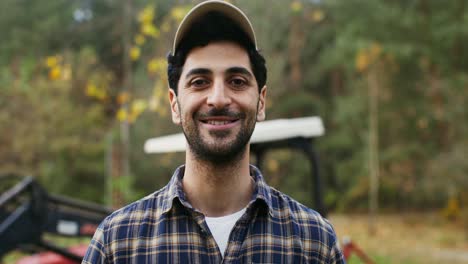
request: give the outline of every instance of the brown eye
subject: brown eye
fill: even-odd
[[[205,79],[201,78],[196,78],[198,79],[194,79],[190,84],[192,87],[197,88],[203,88],[207,86],[208,84],[209,86],[209,81]]]
[[[244,79],[240,78],[235,78],[231,79],[229,83],[231,83],[229,84],[235,88],[242,88],[247,85],[247,83]]]

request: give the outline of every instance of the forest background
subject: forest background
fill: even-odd
[[[378,201],[382,211],[421,211],[442,209],[466,212],[468,201],[468,121],[466,106],[468,99],[468,8],[466,0],[443,1],[435,0],[345,0],[261,1],[231,0],[245,11],[256,29],[260,49],[268,60],[268,88],[267,119],[319,116],[324,120],[326,134],[314,141],[319,151],[327,207],[339,212],[365,212],[369,206],[369,167],[371,134],[377,135],[375,144],[379,165]],[[0,4],[0,27],[2,34],[0,48],[0,172],[35,176],[49,192],[117,207],[157,190],[167,183],[175,167],[183,163],[183,154],[148,155],[143,152],[143,144],[147,138],[181,132],[170,120],[167,90],[165,55],[169,52],[176,25],[197,1],[142,0],[124,1],[100,0],[62,0],[34,1],[2,0]],[[288,150],[276,150],[265,157],[264,175],[269,183],[307,205],[313,206],[310,168],[305,157]],[[374,103],[375,125],[372,131],[370,108]]]

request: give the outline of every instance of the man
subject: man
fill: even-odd
[[[181,126],[188,143],[185,165],[178,168],[167,186],[152,194],[113,213],[102,222],[94,236],[83,263],[344,263],[332,225],[317,213],[267,185],[258,169],[249,164],[249,141],[256,123],[265,119],[266,73],[265,61],[258,51],[254,31],[248,19],[242,11],[229,3],[217,1],[207,1],[198,5],[191,10],[180,24],[174,40],[172,52],[168,57],[169,96],[173,122]]]

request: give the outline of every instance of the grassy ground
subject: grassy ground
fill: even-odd
[[[468,263],[468,231],[465,224],[460,222],[450,222],[442,218],[439,214],[433,213],[420,214],[386,215],[382,215],[377,218],[376,232],[374,235],[370,235],[367,215],[332,215],[329,217],[333,224],[338,235],[341,239],[346,236],[361,248],[377,263],[404,263],[408,264],[423,263]],[[354,255],[348,262],[352,264],[359,263],[363,263]]]
[[[422,263],[426,264],[443,263],[468,263],[468,230],[464,224],[460,222],[450,223],[437,213],[424,213],[426,214],[380,215],[377,219],[377,227],[375,235],[370,235],[368,231],[368,220],[367,215],[331,215],[329,218],[333,224],[340,239],[348,237],[378,264],[413,264]],[[56,244],[65,247],[81,243],[87,243],[89,239],[66,239],[49,236]],[[14,263],[24,254],[17,252],[13,252],[3,259],[4,263]],[[353,264],[363,263],[353,254],[348,263]]]

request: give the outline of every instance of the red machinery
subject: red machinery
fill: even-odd
[[[0,263],[3,256],[13,250],[18,249],[30,253],[42,253],[38,255],[25,258],[19,263],[30,263],[28,258],[36,258],[33,263],[72,263],[81,262],[86,249],[86,245],[67,249],[59,247],[43,239],[43,234],[47,233],[71,237],[92,236],[97,226],[112,210],[101,206],[47,193],[32,177],[20,177],[12,175],[2,175],[0,181]]]
[[[352,253],[356,254],[357,257],[363,261],[363,263],[368,264],[374,264],[374,263],[370,257],[359,247],[348,237],[343,238],[343,253],[346,260],[350,260],[349,259]]]

